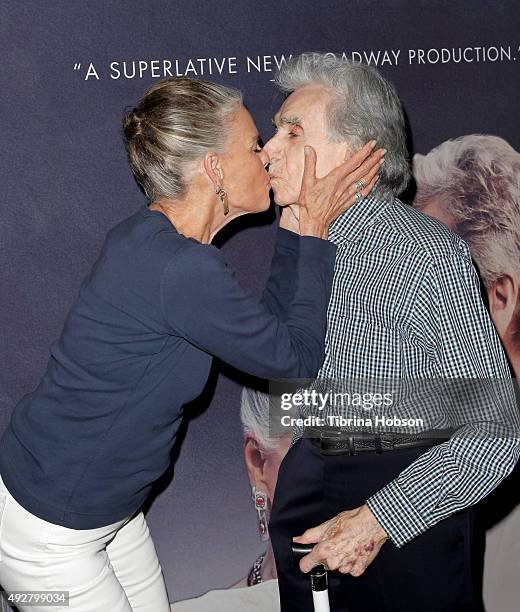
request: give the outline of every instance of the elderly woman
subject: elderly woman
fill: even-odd
[[[124,138],[132,171],[150,201],[112,229],[65,322],[61,337],[51,346],[48,367],[37,388],[19,401],[0,445],[0,583],[6,591],[47,591],[46,599],[62,605],[65,595],[72,611],[170,610],[161,570],[141,508],[154,481],[167,469],[185,403],[201,394],[214,355],[247,373],[263,377],[306,377],[314,375],[322,362],[326,309],[332,281],[335,247],[326,240],[330,223],[355,201],[367,194],[376,180],[381,154],[368,145],[359,154],[325,177],[315,178],[315,151],[306,151],[306,170],[298,203],[300,237],[280,228],[272,274],[263,300],[259,304],[239,284],[211,240],[222,227],[240,215],[265,210],[269,205],[268,157],[260,145],[256,128],[237,91],[205,82],[173,78],[156,83],[124,119]],[[22,595],[16,604],[23,611],[34,610],[39,601]],[[276,316],[280,304],[291,301],[284,321]],[[290,244],[299,241],[296,275]]]
[[[257,558],[245,579],[235,586],[251,586],[277,577],[276,566],[268,529],[269,517],[275,490],[279,467],[290,446],[291,432],[284,428],[270,427],[269,421],[270,411],[270,404],[269,395],[260,391],[245,387],[242,392],[241,407],[241,417],[244,434],[244,449],[245,461],[252,490],[251,491],[252,502],[257,513],[258,527],[261,538],[266,544],[266,551]]]
[[[243,578],[229,588],[214,589],[201,596],[171,604],[171,612],[228,612],[233,609],[243,612],[252,612],[256,610],[265,610],[269,612],[278,612],[280,608],[280,599],[278,595],[278,583],[273,549],[269,537],[268,523],[279,467],[291,443],[291,431],[283,427],[269,427],[271,411],[269,394],[244,386],[240,408],[240,416],[244,433],[244,457],[251,487],[251,498],[256,511],[260,536],[266,547],[265,551],[258,556]]]
[[[251,498],[257,514],[259,534],[266,547],[265,551],[258,556],[243,578],[229,588],[223,588],[210,591],[199,597],[173,603],[171,607],[171,612],[227,612],[237,610],[244,612],[253,612],[261,609],[270,612],[276,612],[280,610],[277,575],[273,549],[270,541],[268,527],[269,515],[275,490],[278,472],[282,460],[290,446],[291,431],[281,427],[270,427],[270,396],[266,393],[246,386],[242,391],[240,412],[244,436],[244,457],[251,488]]]

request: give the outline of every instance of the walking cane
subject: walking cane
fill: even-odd
[[[328,578],[327,571],[324,566],[320,564],[311,569],[310,577],[312,593],[315,612],[330,612],[328,592]],[[292,552],[293,560],[297,565],[302,557],[311,552],[314,546],[313,544],[301,544],[292,542]]]

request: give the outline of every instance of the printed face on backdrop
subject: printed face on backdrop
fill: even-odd
[[[317,152],[316,176],[320,177],[325,175],[344,161],[352,153],[345,143],[332,142],[328,134],[327,121],[327,109],[332,95],[324,85],[307,85],[297,89],[288,96],[274,117],[276,132],[266,144],[265,149],[270,158],[269,172],[275,201],[282,206],[296,202],[299,196],[304,165],[304,145],[311,145]]]
[[[516,364],[514,345],[511,341],[511,336],[515,334],[517,328],[518,308],[518,297],[520,281],[514,272],[510,271],[503,274],[494,282],[486,286],[490,315],[493,322],[513,366]],[[485,265],[478,253],[472,247],[471,236],[461,230],[453,218],[439,199],[433,198],[420,205],[420,210],[426,214],[441,221],[450,229],[468,241],[471,254],[478,268]],[[507,261],[502,261],[503,270],[509,269]],[[520,374],[520,361],[517,366],[519,376]],[[466,194],[471,198],[476,194]]]
[[[280,466],[290,446],[291,435],[289,434],[275,440],[266,448],[253,432],[246,434],[244,441],[244,457],[250,484],[256,491],[265,493],[267,497],[267,513],[265,518],[268,522],[271,510]],[[268,540],[262,562],[259,569],[263,582],[277,577],[277,573],[272,544]],[[240,582],[235,586],[246,586],[247,579]]]
[[[252,434],[248,434],[245,439],[244,448],[245,461],[251,485],[266,492],[269,508],[272,504],[280,465],[290,446],[291,436],[287,435],[277,441],[277,445],[271,449],[264,449]]]
[[[520,279],[518,275],[516,262],[520,257],[520,248],[515,238],[519,233],[520,220],[515,213],[518,207],[517,192],[511,186],[517,185],[518,170],[520,166],[520,157],[505,141],[494,136],[482,135],[471,135],[444,142],[425,156],[419,155],[414,156],[414,170],[417,186],[417,196],[413,205],[424,213],[440,221],[467,241],[471,254],[478,269],[488,273],[483,275],[488,301],[490,315],[507,354],[516,377],[520,377],[520,354],[518,336],[520,317]],[[442,198],[442,192],[449,188],[450,198]],[[454,193],[456,196],[456,214],[452,209]],[[487,240],[493,241],[486,247]]]
[[[250,213],[264,211],[270,207],[270,199],[269,195],[270,187],[269,177],[266,170],[266,166],[269,162],[269,157],[259,144],[260,138],[255,124],[250,114],[243,106],[233,117],[224,153],[219,156],[222,173],[222,186],[227,193],[230,210],[234,212]]]
[[[439,200],[435,199],[430,199],[425,205],[421,206],[421,210],[427,215],[437,219],[443,223],[449,228],[453,231],[455,231],[455,224],[453,219],[444,209]]]

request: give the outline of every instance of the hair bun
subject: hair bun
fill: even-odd
[[[142,134],[142,119],[137,113],[135,108],[130,111],[126,113],[123,118],[123,130],[125,138],[128,140],[132,139]]]

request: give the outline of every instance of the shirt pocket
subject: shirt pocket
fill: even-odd
[[[356,379],[387,378],[391,379],[400,377],[403,368],[402,359],[403,348],[401,335],[397,329],[385,326],[371,317],[362,317],[350,312],[348,316],[336,316],[329,322],[327,336],[327,359],[330,363],[331,369],[338,378],[352,378]]]
[[[329,318],[327,343],[328,357],[332,360],[331,369],[339,377],[387,379],[393,380],[405,378],[429,378],[435,376],[435,368],[434,353],[407,326],[390,325],[369,313],[358,314],[354,311],[347,314]]]

